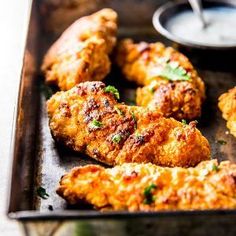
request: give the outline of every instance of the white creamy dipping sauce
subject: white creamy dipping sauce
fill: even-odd
[[[191,11],[184,11],[178,14],[167,21],[166,25],[166,29],[174,35],[186,41],[190,42],[204,45],[225,46],[236,45],[236,8],[226,7],[214,7],[203,10],[204,17],[207,23],[207,27],[203,28],[202,24],[199,18]]]

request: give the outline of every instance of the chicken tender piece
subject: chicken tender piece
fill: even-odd
[[[104,9],[89,16],[82,17],[73,23],[51,47],[45,55],[41,69],[45,75],[47,83],[57,85],[62,90],[67,90],[79,83],[84,81],[95,80],[102,80],[110,72],[110,62],[109,55],[116,43],[117,21],[117,13],[111,9]]]
[[[235,87],[231,89],[226,93],[222,94],[219,98],[219,102],[218,104],[219,108],[222,112],[222,115],[225,120],[227,120],[227,126],[230,131],[230,133],[236,137],[236,87]]]
[[[218,164],[216,159],[209,161],[205,161],[193,168],[188,169],[177,167],[173,168],[161,167],[149,163],[145,164],[128,163],[108,169],[106,169],[98,165],[89,165],[72,169],[70,172],[62,177],[57,193],[62,197],[70,204],[75,204],[83,201],[93,205],[97,209],[104,211],[114,210],[143,211],[174,210],[196,210],[219,209],[236,209],[236,164],[225,161]]]
[[[161,43],[150,43],[150,44],[143,42],[136,44],[131,39],[127,39],[120,42],[116,54],[116,62],[128,80],[133,81],[144,87],[137,89],[137,97],[136,99],[137,105],[148,107],[157,111],[163,116],[168,117],[173,117],[179,120],[184,119],[188,119],[190,120],[199,117],[201,114],[201,107],[205,97],[205,87],[203,82],[187,58],[182,54],[170,47],[166,47]]]
[[[209,159],[210,155],[209,143],[195,127],[195,122],[185,125],[171,118],[164,118],[154,111],[150,111],[146,108],[134,106],[128,106],[117,102],[116,98],[119,98],[119,92],[112,86],[106,86],[101,82],[84,82],[65,92],[59,92],[52,96],[47,105],[50,121],[49,123],[52,134],[56,140],[63,143],[67,146],[76,151],[85,153],[89,156],[101,162],[111,165],[121,164],[127,162],[151,163],[166,166],[184,166],[182,167],[194,166],[201,161]]]

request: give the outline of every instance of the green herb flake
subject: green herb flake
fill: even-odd
[[[90,123],[90,127],[93,128],[101,128],[102,127],[102,123],[99,121],[95,119]]]
[[[124,116],[124,113],[121,109],[116,106],[114,108],[119,115]]]
[[[164,78],[168,80],[175,81],[186,81],[190,80],[190,76],[185,69],[178,64],[178,62],[173,62],[173,61],[165,64],[164,67],[159,69],[154,72],[154,76],[159,76]]]
[[[47,199],[49,197],[49,193],[48,195],[45,189],[46,188],[40,187],[38,187],[37,190],[37,195],[43,199]]]
[[[224,140],[217,140],[216,142],[221,145],[226,145],[228,143]]]
[[[133,99],[127,99],[127,101],[126,101],[128,105],[135,106],[136,104],[135,100]]]
[[[218,166],[214,164],[213,163],[212,170],[213,171],[219,172],[218,171],[220,170]]]
[[[181,122],[182,124],[187,125],[187,121],[184,119],[182,119]]]
[[[119,92],[114,86],[108,85],[109,86],[105,87],[104,91],[107,93],[112,93],[115,97],[116,99],[120,99],[120,95]]]
[[[137,117],[136,119],[135,115],[133,111],[131,111],[131,115],[134,122],[134,128],[137,129]]]
[[[40,83],[40,90],[43,94],[46,100],[47,100],[52,96],[54,92],[52,88],[42,83],[41,85]]]
[[[155,90],[155,87],[150,87],[149,89],[150,93],[154,94]]]
[[[121,134],[115,134],[112,138],[112,140],[113,142],[119,144],[117,143],[121,143],[119,142],[123,139],[122,138]]]
[[[153,190],[157,188],[158,187],[154,184],[153,184],[149,185],[149,186],[145,188],[143,193],[145,198],[144,200],[144,204],[150,204],[154,202],[155,200],[154,196],[153,195]]]

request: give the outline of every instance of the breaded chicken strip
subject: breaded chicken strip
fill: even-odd
[[[222,111],[222,115],[225,120],[227,120],[227,126],[229,129],[231,134],[235,136],[236,138],[236,87],[234,87],[227,92],[223,94],[219,97],[219,101],[218,105],[220,110]]]
[[[112,210],[145,211],[172,210],[195,210],[218,209],[227,209],[236,208],[236,164],[225,161],[218,164],[216,160],[212,160],[203,162],[193,168],[186,169],[177,167],[173,168],[161,167],[150,163],[146,164],[128,163],[110,169],[106,169],[98,165],[89,165],[72,169],[72,171],[62,177],[57,193],[69,203],[74,204],[83,201],[93,205],[96,208],[103,211]]]
[[[193,119],[200,116],[202,103],[205,97],[205,87],[203,82],[187,58],[182,54],[170,47],[166,47],[161,43],[150,43],[150,44],[143,42],[136,44],[131,39],[127,39],[120,42],[116,54],[116,63],[120,66],[123,73],[128,79],[135,82],[140,85],[145,86],[142,88],[138,88],[136,101],[138,106],[146,106],[157,111],[165,117],[173,117],[177,119]]]
[[[116,99],[119,95],[118,91],[112,86],[105,87],[105,84],[101,82],[84,82],[65,92],[59,92],[52,96],[47,105],[50,122],[50,127],[52,134],[56,140],[61,142],[76,151],[85,153],[91,157],[109,165],[121,164],[127,162],[151,163],[166,166],[193,166],[199,163],[200,161],[209,159],[210,155],[209,143],[195,127],[195,122],[185,125],[173,119],[161,117],[158,113],[150,111],[146,108],[119,104]]]
[[[116,42],[117,22],[117,13],[111,9],[104,9],[89,16],[82,17],[73,23],[50,48],[46,54],[41,68],[46,77],[46,82],[49,84],[55,84],[62,90],[67,90],[81,82],[91,80],[102,80],[110,72],[110,61],[109,56]]]

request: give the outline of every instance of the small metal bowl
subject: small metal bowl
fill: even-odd
[[[229,50],[236,49],[236,42],[235,45],[226,45],[222,46],[216,45],[208,45],[200,44],[186,40],[177,36],[173,34],[166,28],[166,24],[169,19],[174,16],[182,12],[187,10],[191,10],[191,7],[188,1],[183,1],[179,2],[169,2],[165,4],[158,9],[156,11],[153,16],[153,24],[155,28],[160,34],[173,42],[185,47],[198,49],[217,50]],[[206,0],[204,1],[203,2],[203,8],[215,7],[224,6],[235,8],[236,8],[236,1],[234,0]]]

